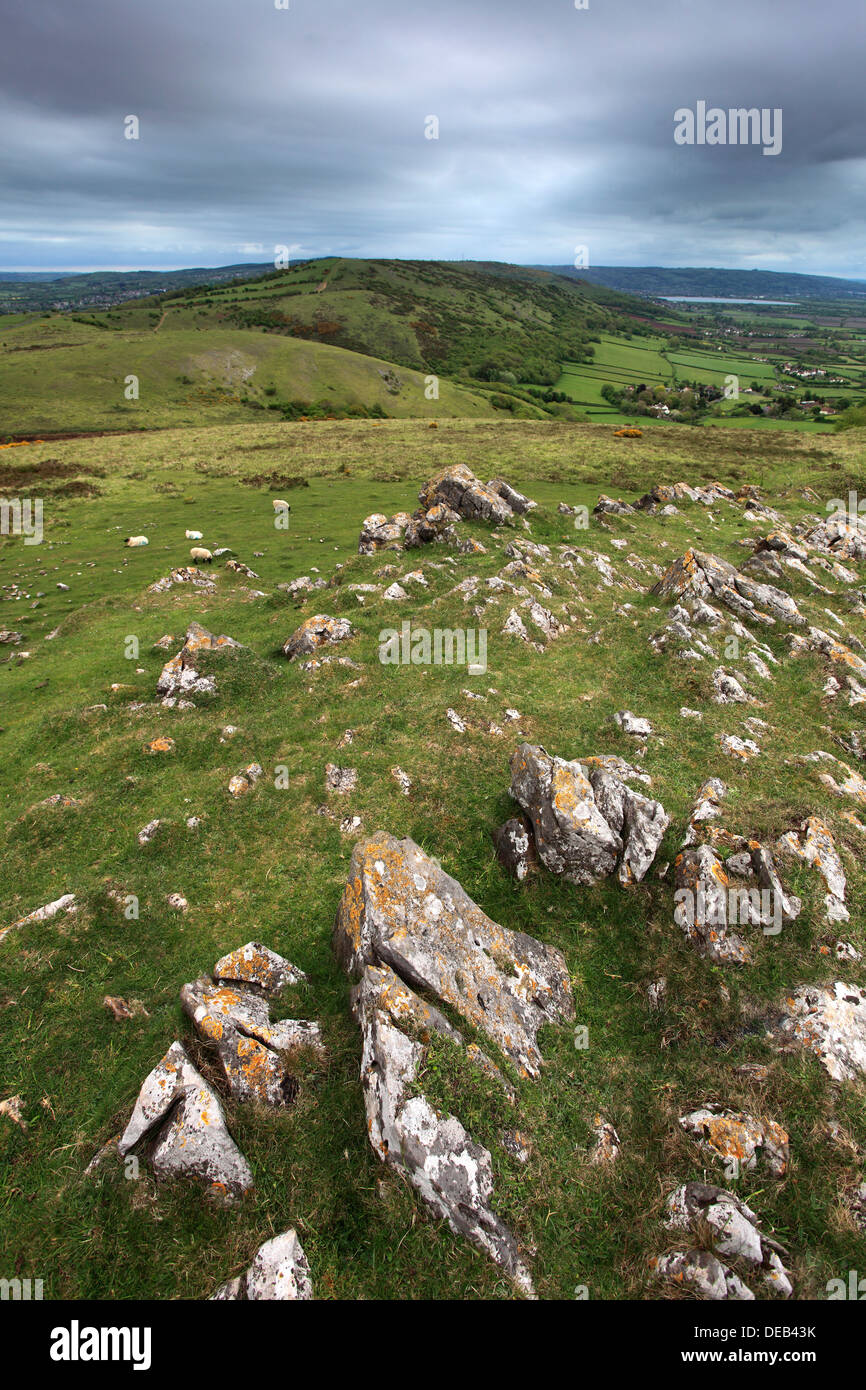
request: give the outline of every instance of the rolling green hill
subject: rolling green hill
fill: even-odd
[[[647,309],[634,298],[571,283],[561,277],[516,266],[463,263],[330,259],[308,262],[249,281],[213,287],[194,287],[146,301],[119,306],[104,316],[110,326],[153,324],[155,315],[169,309],[173,325],[245,327],[284,336],[311,339],[385,358],[401,365],[491,381],[504,371],[511,371],[518,381],[552,383],[559,376],[558,365],[563,355],[579,359],[591,354],[591,340],[601,329],[622,326],[624,314]]]
[[[562,401],[543,400],[560,378],[562,361],[590,362],[600,334],[635,327],[628,314],[647,306],[607,290],[591,290],[546,273],[508,266],[329,259],[301,264],[241,282],[186,286],[98,311],[40,315],[11,314],[0,317],[0,371],[4,385],[0,415],[0,431],[15,434],[231,422],[250,418],[250,412],[271,409],[285,416],[368,413],[392,416],[458,415],[471,417],[504,409],[524,418],[574,412]],[[138,399],[127,398],[135,386],[128,378],[137,377]]]
[[[785,361],[830,368],[847,350],[859,365],[860,345],[851,326],[837,342],[815,322],[804,324],[800,337],[769,338],[772,309],[761,305],[762,329],[657,306],[619,291],[535,268],[485,262],[423,262],[328,258],[257,273],[252,279],[181,285],[165,293],[85,311],[0,315],[0,434],[23,436],[250,422],[271,411],[280,419],[344,417],[495,417],[621,420],[629,399],[606,399],[613,387],[723,387],[731,374],[772,395],[798,384],[798,378],[782,379]],[[830,372],[840,393],[855,389],[857,374],[847,368]],[[716,418],[736,418],[734,401],[715,411]],[[818,379],[802,376],[801,393],[815,390]]]
[[[438,400],[427,400],[424,376],[373,357],[316,342],[270,336],[247,329],[222,330],[164,326],[158,333],[140,328],[112,330],[55,317],[35,323],[27,321],[6,329],[0,347],[0,372],[4,387],[0,404],[0,433],[18,434],[251,422],[268,410],[297,415],[379,414],[400,418],[429,415],[474,417],[491,413],[488,397],[442,380]],[[130,378],[137,377],[138,399],[127,399],[126,392],[135,388]]]

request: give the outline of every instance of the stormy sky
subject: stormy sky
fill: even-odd
[[[866,276],[866,10],[862,0],[594,0],[580,10],[573,0],[119,0],[2,0],[0,56],[0,269],[156,268],[271,260],[278,245],[297,257],[328,254],[571,263],[577,246],[587,246],[590,264],[710,265]],[[782,109],[782,150],[772,157],[758,145],[677,145],[673,113],[704,101],[708,107]],[[139,120],[139,140],[124,138],[128,115]],[[439,139],[424,136],[436,116]]]

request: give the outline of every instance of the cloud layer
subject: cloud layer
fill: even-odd
[[[593,264],[725,265],[865,276],[866,108],[862,99],[866,27],[861,0],[653,0],[590,0],[586,10],[567,0],[288,0],[288,10],[269,0],[162,0],[119,5],[116,0],[43,0],[6,18],[0,60],[0,179],[0,268],[159,267],[270,259],[279,244],[300,255],[338,254],[568,263],[585,244]],[[701,101],[720,107],[782,108],[784,145],[777,158],[764,157],[759,146],[679,146],[674,141],[674,111]],[[124,139],[124,118],[138,116],[140,139]],[[424,138],[430,116],[438,117],[438,139]]]

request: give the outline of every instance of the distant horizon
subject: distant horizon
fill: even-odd
[[[32,266],[0,266],[0,282],[6,274],[38,275],[45,278],[93,274],[155,274],[197,270],[223,270],[233,266],[248,265],[267,271],[275,268],[272,261],[230,261],[211,264],[189,262],[166,265],[99,265],[56,267]],[[588,271],[610,269],[683,271],[694,270],[811,276],[866,284],[866,274],[845,274],[823,270],[794,270],[763,266],[709,264],[705,262],[669,264],[657,261],[650,262],[607,261],[585,267]],[[565,266],[568,262],[516,261],[488,256],[439,256],[339,255],[333,252],[321,252],[303,256],[292,256],[292,263],[329,259],[399,261],[441,261],[447,263],[486,263],[555,270]]]

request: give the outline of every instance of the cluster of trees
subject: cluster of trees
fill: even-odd
[[[344,407],[326,399],[312,401],[297,399],[290,400],[272,399],[265,404],[252,397],[241,397],[241,403],[251,409],[278,412],[284,420],[361,418],[380,419],[389,419],[386,411],[378,403],[368,406],[360,403]],[[265,394],[270,397],[275,396],[275,388],[267,388]]]
[[[528,387],[529,394],[547,404],[556,403],[573,403],[573,398],[566,393],[561,391],[557,391],[550,388],[543,390],[533,387]]]
[[[852,428],[866,428],[866,398],[854,403],[850,403],[835,423],[835,430],[840,431]]]
[[[667,407],[666,418],[678,421],[691,422],[706,414],[711,406],[725,397],[721,387],[700,382],[679,383],[671,388],[660,385],[652,387],[642,383],[635,386],[606,383],[601,388],[601,396],[622,413],[627,415],[642,416],[659,413],[656,407]]]
[[[488,382],[498,382],[512,386],[517,385],[519,381],[538,383],[543,386],[553,386],[561,374],[561,369],[558,361],[541,358],[526,358],[516,354],[503,354],[493,357],[488,357],[470,367],[469,372],[476,380]]]

